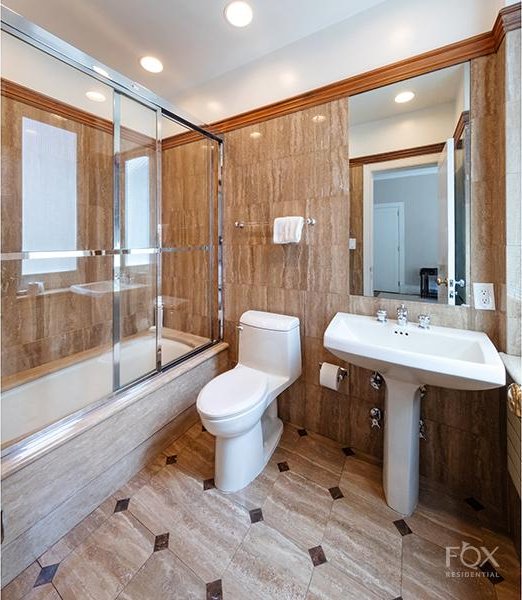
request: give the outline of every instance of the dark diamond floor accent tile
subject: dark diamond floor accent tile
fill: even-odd
[[[203,483],[203,488],[205,491],[211,489],[215,488],[215,482],[213,478],[202,481],[204,482]]]
[[[412,533],[412,531],[406,522],[402,519],[401,520],[397,520],[393,522],[396,527],[401,535],[401,536],[405,536]]]
[[[397,597],[393,600],[403,600],[402,596],[398,596],[400,597]]]
[[[169,465],[176,464],[177,462],[177,455],[171,455],[166,457],[166,464]]]
[[[342,447],[342,452],[347,456],[352,456],[356,453],[351,449],[353,448],[348,447],[344,447],[343,449]]]
[[[314,566],[318,566],[327,562],[327,560],[323,550],[321,546],[316,546],[318,547],[310,548],[308,551],[310,555],[312,562]]]
[[[278,468],[280,472],[282,472],[289,471],[290,469],[288,464],[285,460],[284,462],[277,463]]]
[[[217,579],[215,582],[207,583],[206,588],[206,600],[223,600],[222,581]]]
[[[154,548],[154,552],[160,551],[168,548],[169,540],[169,532],[162,534],[156,536],[155,539]]]
[[[504,579],[496,570],[489,560],[482,565],[479,566],[480,570],[484,573],[490,582],[494,585],[501,583]]]
[[[261,508],[257,508],[249,511],[249,512],[251,523],[256,523],[262,521],[263,521],[263,515],[262,510]]]
[[[114,511],[114,513],[125,511],[128,509],[130,498],[126,498],[117,501]]]
[[[334,500],[339,499],[345,497],[339,487],[333,487],[328,490]]]
[[[50,583],[53,579],[59,566],[59,562],[58,564],[49,565],[42,568],[35,582],[33,587],[36,587]]]
[[[299,436],[303,437],[308,435],[306,429],[298,429],[298,432]]]
[[[464,500],[468,505],[476,511],[484,510],[485,507],[476,499],[473,497],[469,497]]]

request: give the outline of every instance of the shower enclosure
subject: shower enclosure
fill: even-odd
[[[3,10],[2,31],[2,247],[2,447],[4,455],[50,427],[78,417],[137,383],[193,355],[221,338],[219,227],[221,140],[173,113],[161,99],[33,25],[29,32],[21,17]]]

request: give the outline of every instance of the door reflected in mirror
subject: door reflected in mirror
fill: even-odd
[[[470,224],[469,63],[464,63],[349,98],[350,132],[350,181],[351,223],[350,294],[458,305],[468,304],[470,267]]]

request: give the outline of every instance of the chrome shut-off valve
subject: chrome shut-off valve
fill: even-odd
[[[380,429],[381,427],[382,416],[382,412],[379,408],[375,407],[373,407],[370,411],[370,416],[371,428],[376,428]]]
[[[382,386],[384,382],[382,375],[375,371],[370,377],[370,384],[374,389],[379,390]]]

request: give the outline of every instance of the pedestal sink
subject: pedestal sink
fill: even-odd
[[[377,371],[383,376],[386,384],[384,437],[384,467],[383,484],[387,502],[391,508],[404,515],[412,514],[417,504],[419,483],[419,451],[420,385],[430,385],[465,390],[481,390],[504,386],[505,382],[505,369],[497,350],[485,333],[435,326],[424,330],[412,323],[401,327],[394,321],[382,323],[371,317],[338,312],[330,323],[324,335],[324,345],[331,353],[356,366]]]

